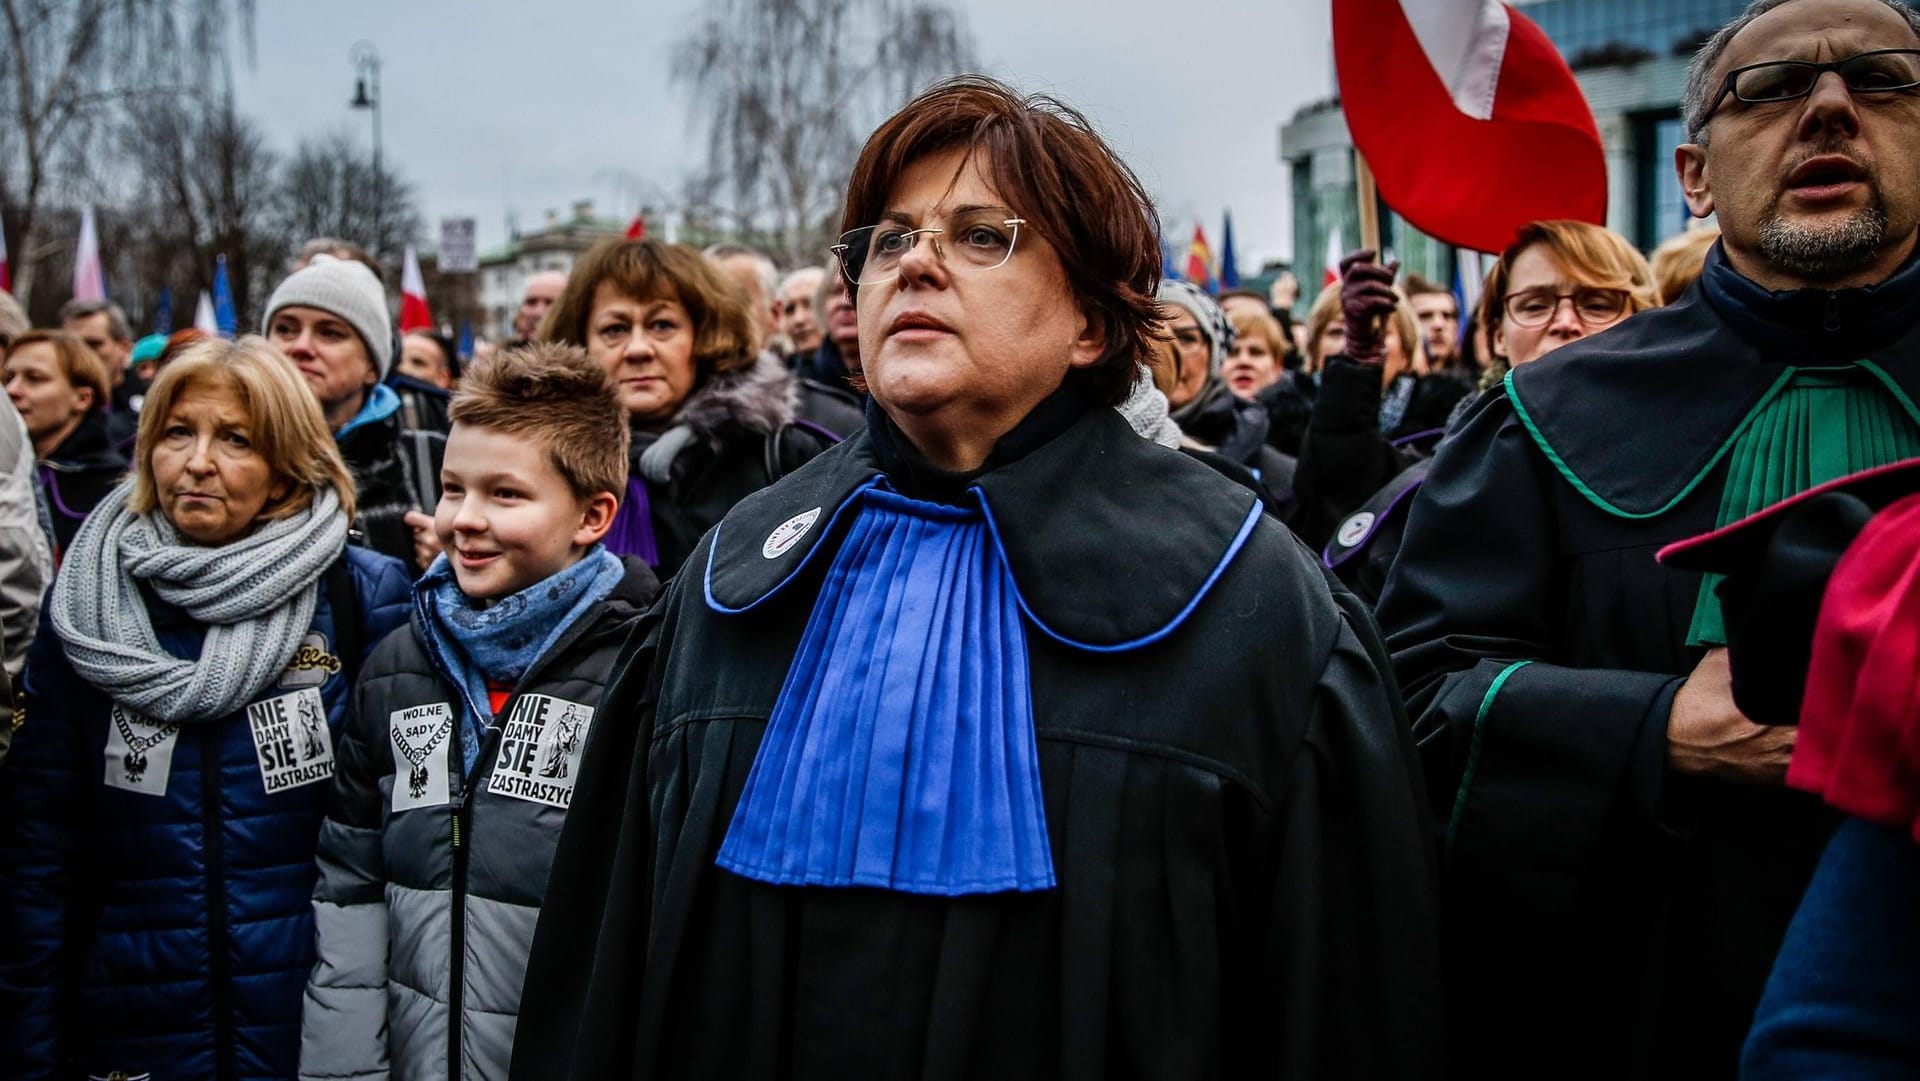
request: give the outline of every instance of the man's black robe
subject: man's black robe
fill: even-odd
[[[1350,595],[1332,592],[1310,556],[1238,486],[1202,465],[1139,439],[1112,409],[1092,408],[1040,447],[977,478],[1029,615],[1027,635],[1043,797],[1057,889],[951,898],[874,890],[772,887],[713,865],[814,600],[851,517],[833,513],[881,468],[868,430],[736,507],[705,540],[632,643],[592,733],[530,962],[514,1060],[515,1078],[977,1078],[1436,1077],[1442,1039],[1428,825],[1412,742],[1371,618]],[[777,526],[821,506],[819,523],[784,555],[762,546]],[[1157,635],[1135,649],[1097,650]]]
[[[1671,773],[1666,766],[1666,726],[1674,694],[1703,654],[1686,644],[1701,577],[1655,563],[1660,546],[1713,528],[1726,475],[1725,447],[1786,366],[1875,362],[1911,401],[1920,401],[1920,271],[1912,264],[1880,288],[1837,293],[1768,294],[1733,273],[1716,247],[1702,281],[1674,307],[1652,310],[1513,372],[1505,394],[1487,394],[1447,438],[1416,501],[1378,612],[1419,738],[1436,815],[1444,823],[1443,924],[1449,973],[1450,1036],[1459,1076],[1729,1078],[1773,958],[1833,821],[1815,799],[1777,787],[1749,787]]]

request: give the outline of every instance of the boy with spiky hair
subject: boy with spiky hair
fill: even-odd
[[[628,434],[625,414],[600,368],[577,347],[540,343],[506,352],[473,368],[454,397],[435,526],[444,551],[416,585],[413,619],[381,644],[358,683],[353,724],[341,743],[334,795],[322,833],[315,905],[318,960],[306,991],[301,1077],[504,1077],[511,1052],[525,965],[555,846],[605,685],[627,632],[659,588],[645,564],[615,558],[601,545],[626,486]]]

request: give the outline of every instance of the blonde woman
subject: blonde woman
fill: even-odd
[[[0,1014],[0,1044],[24,1073],[45,1076],[293,1076],[298,1052],[301,992],[312,964],[314,851],[351,682],[366,651],[406,618],[409,585],[399,562],[346,544],[355,488],[318,407],[295,368],[259,337],[196,345],[167,367],[153,385],[140,418],[132,477],[108,494],[77,533],[28,663],[33,722],[18,731],[0,796],[0,960],[9,1000]]]

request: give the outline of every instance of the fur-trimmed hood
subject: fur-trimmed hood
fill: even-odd
[[[697,440],[717,448],[730,434],[741,430],[763,437],[794,421],[799,395],[799,384],[791,371],[770,353],[761,353],[751,366],[709,376],[683,403],[670,428],[638,452],[640,472],[655,483],[665,483],[670,476],[672,462],[682,449]]]

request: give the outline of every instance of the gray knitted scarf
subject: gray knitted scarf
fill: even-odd
[[[117,702],[154,720],[172,723],[219,720],[244,706],[282,674],[310,627],[317,603],[318,579],[343,550],[349,526],[335,491],[323,487],[307,511],[263,524],[245,537],[215,548],[186,543],[162,513],[134,514],[126,508],[131,481],[116,488],[86,519],[66,556],[54,590],[52,620],[75,672]],[[137,585],[142,582],[208,628],[198,662],[173,657],[161,647]]]

